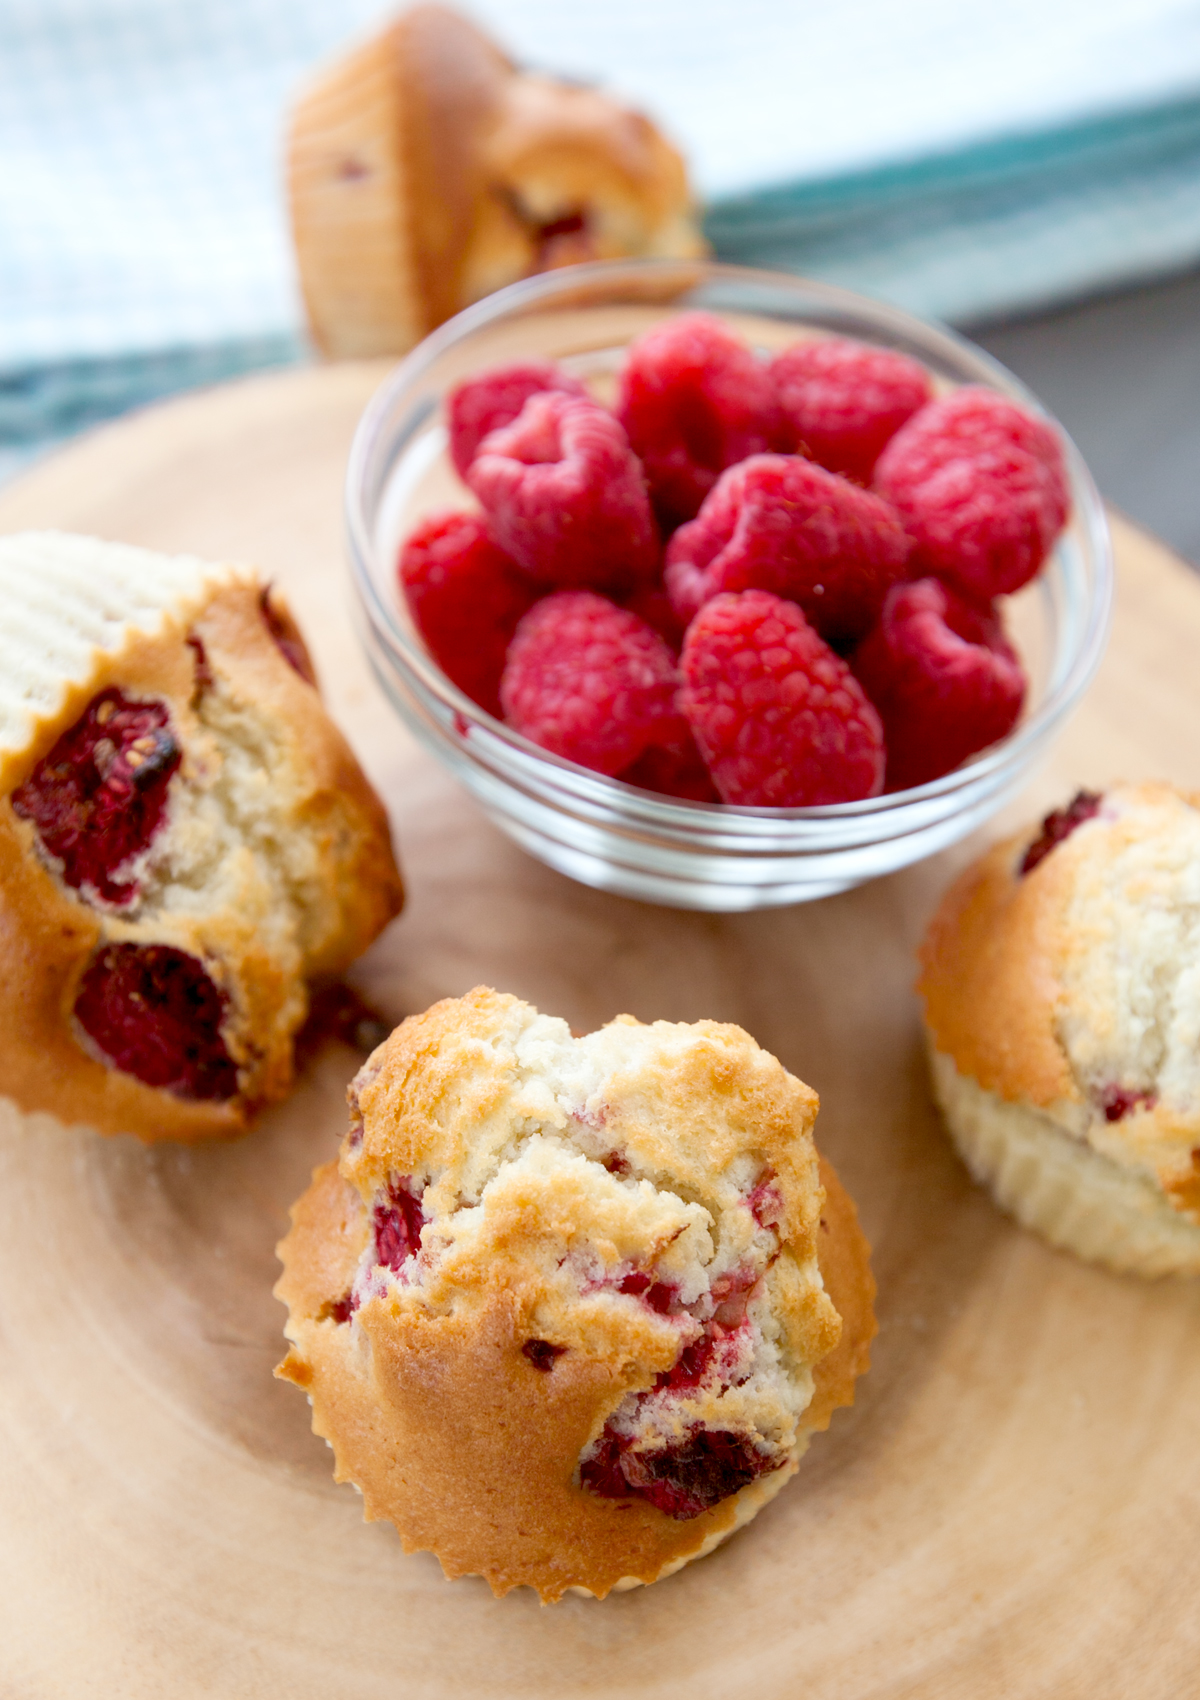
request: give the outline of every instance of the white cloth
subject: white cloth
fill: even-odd
[[[472,10],[521,60],[604,82],[649,109],[685,148],[727,251],[752,259],[766,252],[892,294],[925,311],[963,313],[962,265],[944,231],[914,255],[912,229],[854,216],[856,173],[915,169],[939,154],[953,179],[956,151],[1012,142],[1036,165],[1040,135],[1200,95],[1200,6],[1193,0],[909,0],[611,0],[589,7],[556,0],[478,0]],[[294,336],[302,322],[281,188],[281,140],[288,101],[307,72],[390,11],[377,0],[0,0],[0,377],[66,361],[106,359]],[[1122,266],[1161,268],[1200,253],[1200,139],[1194,164],[1185,148],[1159,201],[1133,183],[1117,245]],[[1010,287],[987,266],[993,307],[1079,283],[1078,242],[1058,206],[1033,223],[1020,196],[1000,217],[1017,259]],[[828,232],[849,206],[853,233],[824,248],[814,235],[809,190],[824,184],[817,225]],[[1084,275],[1102,276],[1109,259],[1085,256]],[[1108,217],[1102,197],[1089,216],[1102,225]],[[775,189],[758,216],[756,194]]]

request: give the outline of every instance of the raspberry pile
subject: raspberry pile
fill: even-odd
[[[442,671],[477,704],[553,754],[643,789],[694,802],[794,808],[853,801],[934,781],[1008,734],[1021,716],[1027,681],[996,600],[1025,586],[1042,568],[1070,512],[1064,452],[1053,426],[991,390],[971,385],[939,396],[925,367],[902,354],[835,337],[808,337],[765,361],[714,315],[686,312],[631,344],[610,411],[571,373],[546,360],[496,367],[459,385],[447,400],[451,460],[480,509],[430,515],[402,545],[398,576],[415,625]]]

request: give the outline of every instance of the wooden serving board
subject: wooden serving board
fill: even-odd
[[[583,889],[525,857],[410,740],[371,683],[351,632],[340,535],[342,469],[353,426],[383,368],[351,365],[258,378],[163,406],[100,431],[31,471],[0,497],[0,529],[57,525],[166,549],[253,558],[284,585],[310,639],[332,708],[388,802],[412,893],[408,909],[359,967],[358,985],[392,1019],[487,981],[587,1029],[615,1015],[738,1021],[822,1094],[818,1136],[856,1197],[875,1252],[881,1331],[855,1410],[837,1415],[780,1499],[721,1552],[647,1591],[542,1609],[524,1590],[497,1602],[477,1579],[447,1584],[430,1555],[405,1556],[390,1525],[365,1526],[296,1390],[271,1379],[283,1346],[273,1247],[314,1164],[331,1156],[344,1125],[343,1090],[357,1056],[329,1044],[291,1099],[239,1145],[190,1151],[0,1120],[0,1693],[15,1700],[219,1696],[297,1700],[672,1697],[694,1700],[1147,1699],[1200,1693],[1200,1286],[1119,1280],[1055,1253],[1015,1227],[966,1179],[930,1109],[911,982],[913,950],[929,908],[969,846],[852,893],[788,911],[720,917],[658,909]],[[1121,585],[1112,648],[1090,696],[1016,813],[1029,818],[1084,784],[1156,773],[1200,787],[1200,585],[1155,543],[1116,522]]]

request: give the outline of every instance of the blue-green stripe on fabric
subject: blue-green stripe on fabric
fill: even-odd
[[[731,260],[795,269],[885,296],[926,315],[962,322],[990,313],[1017,311],[1200,261],[1200,100],[1199,96],[1150,109],[1112,115],[1037,135],[1015,135],[947,154],[813,182],[795,183],[722,200],[709,208],[705,227],[719,254]]]

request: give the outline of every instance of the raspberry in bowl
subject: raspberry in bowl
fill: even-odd
[[[1078,453],[1013,377],[969,343],[887,306],[804,279],[699,262],[632,261],[574,268],[512,286],[443,326],[394,370],[360,421],[346,485],[350,552],[370,663],[399,714],[517,843],[583,883],[648,900],[718,912],[814,899],[896,869],[965,836],[1014,794],[1086,687],[1105,646],[1113,586],[1108,535],[1100,500]]]

